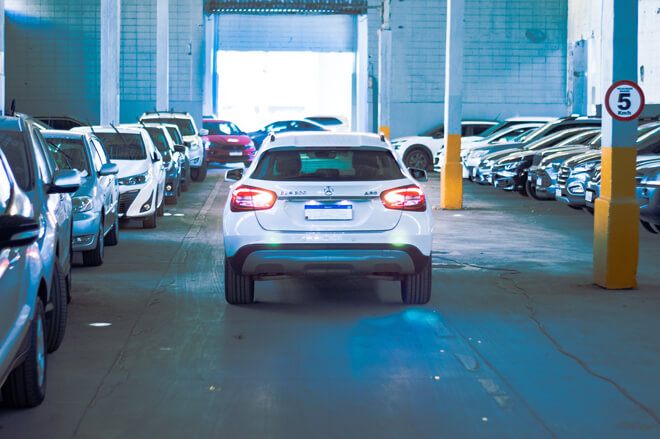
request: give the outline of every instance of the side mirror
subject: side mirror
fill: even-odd
[[[244,170],[243,168],[240,168],[236,169],[228,170],[225,175],[225,181],[236,181],[240,180],[243,176],[243,172]]]
[[[4,215],[0,217],[0,249],[25,246],[32,244],[38,239],[40,226],[38,222],[30,218],[19,216],[14,216]]]
[[[209,133],[208,129],[207,129],[201,128],[203,129],[199,129],[199,135],[202,136],[207,136]]]
[[[414,179],[415,179],[421,182],[425,182],[429,180],[428,179],[427,172],[424,170],[416,168],[408,168],[408,170]]]
[[[114,175],[118,174],[119,169],[117,165],[113,163],[106,163],[105,165],[104,163],[98,172],[99,177],[100,176],[105,176]]]
[[[186,149],[185,145],[175,144],[174,147],[174,149],[176,152],[185,153]]]
[[[65,193],[74,193],[78,190],[82,183],[79,172],[75,170],[61,170],[56,172],[50,185],[47,192],[50,194]]]

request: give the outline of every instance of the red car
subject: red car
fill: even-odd
[[[206,150],[206,162],[223,164],[230,163],[244,163],[246,167],[249,166],[254,157],[256,150],[255,146],[249,136],[237,127],[234,123],[227,121],[212,119],[203,119],[203,128],[208,130],[208,135],[203,137]]]

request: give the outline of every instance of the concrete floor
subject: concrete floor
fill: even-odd
[[[0,406],[0,438],[299,438],[600,437],[660,437],[660,271],[660,237],[641,231],[638,290],[613,292],[591,284],[592,217],[553,202],[543,203],[466,182],[464,211],[437,211],[432,302],[424,307],[401,306],[397,283],[371,280],[287,280],[257,283],[255,306],[228,307],[223,298],[221,215],[228,188],[219,169],[213,169],[203,184],[193,184],[178,206],[170,206],[155,231],[142,230],[137,224],[122,228],[119,247],[106,248],[106,263],[100,268],[74,267],[73,298],[66,337],[60,350],[49,357],[48,394],[42,407],[18,412]],[[438,202],[437,174],[427,190],[433,203]],[[112,323],[102,328],[88,325],[100,322]]]

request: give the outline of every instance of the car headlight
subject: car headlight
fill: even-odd
[[[72,198],[72,203],[73,213],[79,213],[86,212],[92,210],[93,204],[93,199],[88,196],[76,196]]]
[[[145,172],[145,173],[140,174],[122,178],[118,179],[118,184],[121,185],[136,185],[146,183],[149,177],[149,172]]]
[[[579,166],[577,166],[573,168],[572,173],[579,173],[591,171],[593,169],[598,165],[598,162],[590,162]]]
[[[504,164],[504,169],[507,170],[512,170],[517,168],[523,164],[523,161],[515,161],[517,162],[513,162]]]

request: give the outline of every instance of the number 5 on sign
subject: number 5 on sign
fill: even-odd
[[[637,118],[641,113],[644,107],[645,101],[643,92],[637,84],[631,81],[624,80],[614,83],[608,90],[605,97],[605,106],[607,111],[615,120],[622,121],[631,121]]]

